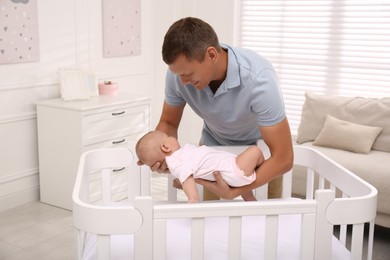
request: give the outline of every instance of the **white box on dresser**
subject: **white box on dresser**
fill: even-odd
[[[128,142],[135,142],[150,129],[150,98],[136,95],[118,95],[116,96],[103,96],[93,97],[88,100],[66,101],[59,99],[44,100],[37,103],[38,142],[39,152],[40,200],[45,203],[72,210],[72,193],[80,156],[82,152],[93,149],[128,146]],[[113,181],[112,185],[117,185],[120,191],[121,177],[127,175],[118,173],[118,177]],[[119,190],[117,196],[121,196]]]

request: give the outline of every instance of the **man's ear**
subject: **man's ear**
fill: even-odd
[[[218,57],[218,53],[216,49],[213,47],[211,46],[207,48],[206,52],[207,58],[211,60],[213,62],[215,62]]]
[[[169,153],[173,150],[168,146],[170,145],[165,144],[161,144],[160,147],[161,150],[165,153]]]

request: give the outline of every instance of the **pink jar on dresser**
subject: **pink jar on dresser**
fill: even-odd
[[[118,92],[119,87],[118,84],[110,81],[103,81],[105,82],[98,83],[99,93],[99,95],[116,95]]]

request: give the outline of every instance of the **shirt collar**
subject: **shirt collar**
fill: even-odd
[[[222,93],[224,93],[229,89],[231,89],[239,86],[240,84],[240,79],[238,61],[236,56],[232,48],[229,46],[225,44],[221,44],[221,47],[227,51],[228,56],[227,73],[225,80],[221,84],[220,88],[222,91]]]

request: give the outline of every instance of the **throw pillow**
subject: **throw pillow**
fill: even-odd
[[[390,152],[390,97],[377,99],[376,98],[349,97],[330,95],[318,95],[308,92],[305,95],[305,102],[302,108],[301,119],[297,134],[297,144],[314,141],[322,129],[327,114],[331,115],[339,119],[358,124],[368,126],[376,126],[383,129],[376,139],[372,147],[373,150],[388,152]]]
[[[313,145],[322,146],[339,149],[345,150],[357,153],[361,153],[368,154],[370,151],[375,140],[379,134],[382,130],[382,128],[362,125],[353,123],[347,121],[341,120],[327,114],[325,121],[324,126],[317,137],[313,143]]]

